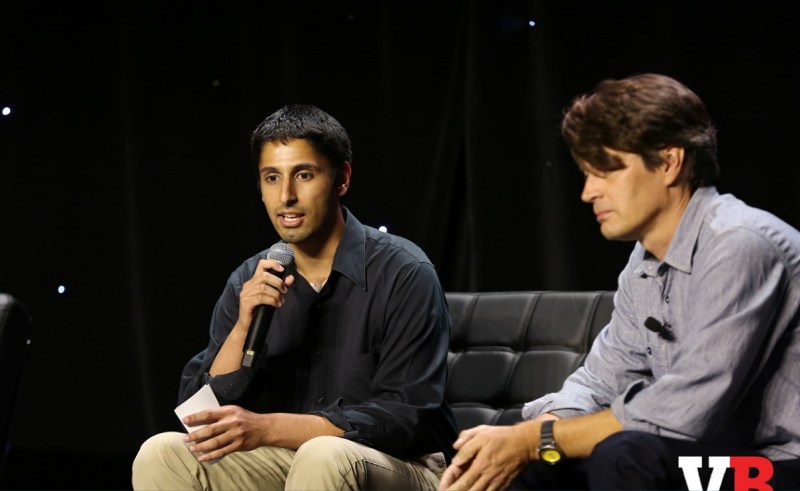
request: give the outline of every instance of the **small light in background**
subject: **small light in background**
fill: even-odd
[[[59,285],[57,289],[57,292],[60,294],[64,294],[66,290],[66,287],[63,285]]]
[[[213,80],[211,84],[213,88],[214,86],[215,88],[220,86],[220,80]]]
[[[388,230],[386,226],[381,226],[377,229],[381,232],[386,233]]]
[[[11,108],[6,106],[7,107],[3,107],[2,111],[2,115],[5,116],[7,116],[11,114]]]
[[[529,20],[528,24],[530,27],[534,27],[536,24],[534,20]]]

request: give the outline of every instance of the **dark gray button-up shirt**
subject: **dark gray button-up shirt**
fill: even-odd
[[[800,232],[766,212],[750,207],[730,195],[719,195],[714,188],[700,188],[694,193],[662,263],[637,243],[619,280],[612,319],[596,340],[584,365],[566,381],[561,391],[526,404],[523,414],[527,419],[548,411],[564,417],[596,412],[610,407],[626,430],[638,430],[674,438],[696,440],[753,448],[776,460],[800,457]],[[649,316],[665,327],[658,333],[644,327]]]
[[[346,432],[343,436],[396,456],[409,457],[439,452],[452,456],[456,431],[452,412],[444,400],[450,321],[445,297],[433,266],[421,249],[408,240],[363,225],[347,211],[345,230],[333,261],[331,276],[318,294],[292,265],[286,271],[297,279],[285,296],[286,303],[275,311],[266,340],[266,354],[255,367],[209,378],[207,371],[238,317],[239,296],[243,283],[251,278],[257,264],[266,251],[247,260],[232,273],[212,316],[209,346],[189,362],[183,371],[179,402],[193,395],[204,383],[209,383],[222,404],[233,403],[256,412],[312,413],[321,415]]]

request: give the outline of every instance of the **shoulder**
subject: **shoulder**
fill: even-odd
[[[769,212],[749,206],[730,195],[722,195],[715,199],[704,216],[692,257],[693,275],[698,282],[729,286],[735,282],[753,285],[766,282],[775,284],[787,282],[795,292],[800,286],[800,232]]]
[[[782,260],[792,263],[797,262],[800,257],[800,232],[769,212],[748,205],[730,194],[718,196],[710,206],[704,220],[700,233],[698,248],[724,249],[730,254],[739,254],[748,256],[759,253],[779,256]]]
[[[425,265],[432,266],[432,263],[422,249],[413,242],[405,238],[385,232],[381,232],[374,228],[364,225],[365,237],[365,248],[369,265],[369,259],[387,261],[397,264],[420,265]]]

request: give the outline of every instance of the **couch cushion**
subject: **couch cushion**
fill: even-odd
[[[446,396],[454,411],[458,428],[462,430],[480,424],[511,424],[520,420],[520,413],[523,403],[560,388],[564,379],[582,363],[595,337],[609,320],[613,309],[613,292],[529,292],[446,293],[453,324],[448,362],[449,374]]]

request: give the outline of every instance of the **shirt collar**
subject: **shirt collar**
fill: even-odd
[[[366,233],[364,227],[347,208],[343,206],[342,208],[345,220],[345,224],[344,231],[334,257],[332,269],[347,277],[365,290],[367,286],[366,281]]]
[[[716,188],[712,186],[698,188],[693,194],[670,243],[667,253],[663,262],[685,273],[691,273],[694,250],[707,211],[712,202],[718,195]],[[645,258],[651,257],[647,252]]]

